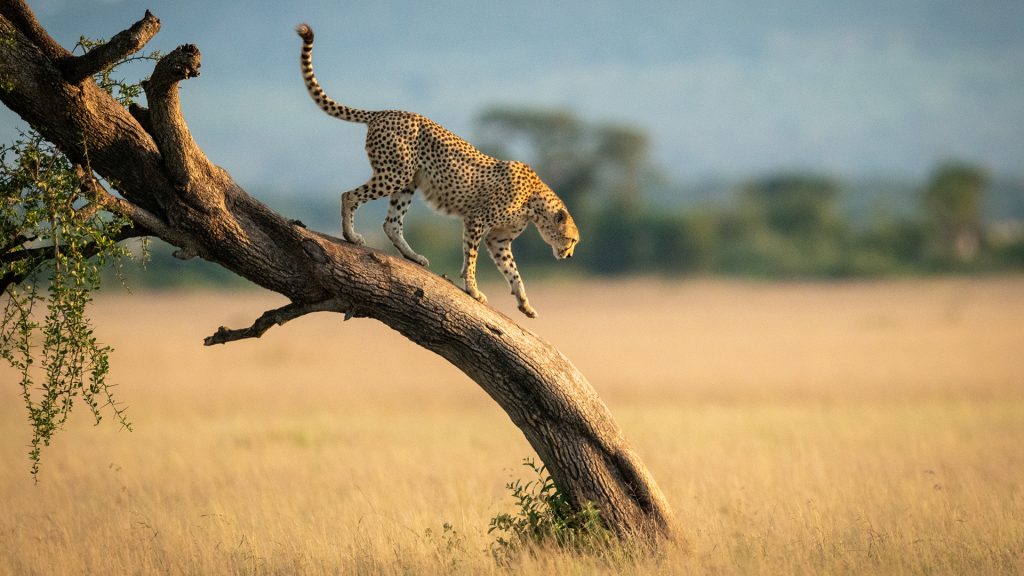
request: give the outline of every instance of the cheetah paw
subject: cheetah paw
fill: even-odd
[[[524,302],[519,305],[518,309],[529,318],[537,318],[537,313],[533,307],[528,303]]]
[[[354,232],[350,234],[345,232],[344,236],[345,240],[350,243],[361,246],[365,244],[363,236]]]
[[[413,254],[412,256],[406,256],[407,259],[420,265],[424,267],[429,267],[429,260],[425,257],[421,255],[417,254]]]
[[[469,295],[481,303],[486,304],[487,300],[486,296],[482,292],[476,291],[475,293],[466,291]]]

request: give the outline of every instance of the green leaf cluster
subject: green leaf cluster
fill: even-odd
[[[129,426],[122,409],[114,402],[107,379],[110,348],[97,341],[86,310],[94,292],[100,288],[101,268],[128,255],[127,250],[116,243],[115,237],[128,221],[93,208],[88,198],[81,197],[77,176],[66,156],[35,133],[28,133],[13,144],[0,148],[0,227],[4,240],[0,276],[21,278],[20,282],[9,285],[3,295],[3,325],[0,331],[0,356],[20,374],[19,383],[33,433],[30,450],[33,476],[38,474],[41,450],[65,423],[77,399],[88,405],[98,424],[102,408],[110,406],[123,426]]]
[[[97,340],[87,309],[101,283],[101,269],[113,264],[118,270],[129,251],[118,243],[119,233],[131,223],[126,218],[105,210],[103,202],[81,186],[81,178],[69,159],[55,146],[34,131],[26,131],[13,143],[0,147],[0,264],[2,324],[0,331],[0,357],[18,372],[21,392],[32,431],[29,454],[33,477],[38,475],[42,448],[50,444],[54,434],[64,426],[77,401],[87,405],[98,425],[108,407],[122,426],[131,429],[123,408],[114,400],[108,379],[111,348]],[[127,62],[158,59],[156,52],[129,57],[94,75],[95,82],[125,106],[133,102],[141,93],[141,85],[113,76],[117,67]],[[87,51],[103,43],[82,37],[74,50]],[[82,142],[88,150],[88,134],[82,134]],[[83,169],[91,176],[88,164]]]

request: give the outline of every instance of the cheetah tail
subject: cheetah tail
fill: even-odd
[[[347,106],[339,103],[328,96],[320,86],[314,74],[312,62],[312,51],[314,36],[312,28],[307,24],[303,23],[296,27],[296,31],[303,41],[301,56],[301,69],[306,87],[311,97],[323,111],[332,116],[346,121],[368,123],[371,116],[371,112]]]

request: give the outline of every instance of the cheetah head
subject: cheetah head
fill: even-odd
[[[558,259],[571,258],[579,241],[579,232],[571,216],[563,205],[554,206],[540,214],[536,224],[539,232],[546,243],[552,247],[554,257]]]

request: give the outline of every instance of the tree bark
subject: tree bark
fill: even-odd
[[[625,538],[653,541],[677,536],[676,526],[666,499],[587,380],[562,353],[504,315],[474,300],[453,284],[408,261],[312,231],[277,214],[243,191],[226,171],[210,162],[194,141],[180,112],[179,82],[199,75],[201,55],[195,45],[181,45],[158,62],[145,88],[149,109],[126,110],[96,85],[89,74],[142,47],[159,29],[160,22],[150,14],[103,46],[77,58],[51,39],[22,0],[0,0],[0,79],[9,89],[0,89],[0,99],[75,162],[115,185],[120,198],[99,188],[101,207],[127,215],[139,228],[178,247],[181,257],[197,255],[290,299],[292,304],[265,313],[249,328],[233,330],[222,327],[205,341],[208,345],[261,335],[269,328],[314,311],[329,311],[381,321],[416,343],[444,357],[478,383],[509,415],[546,465],[558,487],[576,507],[592,501],[610,527]]]

